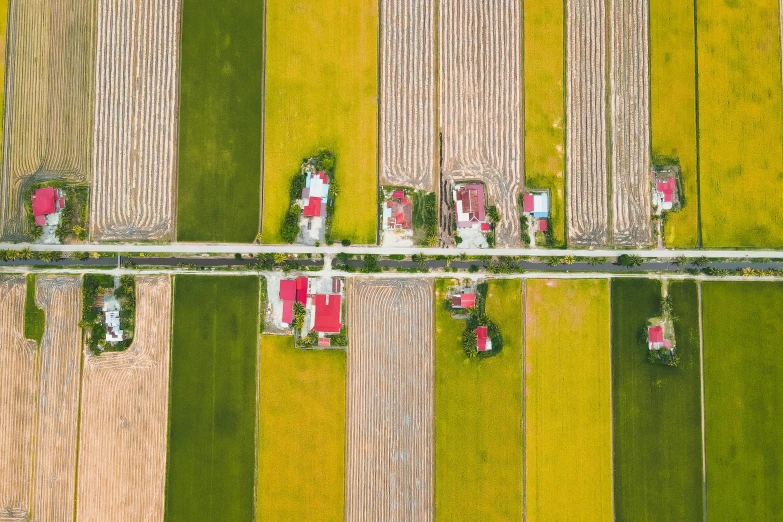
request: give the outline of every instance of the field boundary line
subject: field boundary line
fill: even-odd
[[[261,67],[262,71],[261,94],[261,120],[260,124],[261,128],[260,136],[261,140],[260,149],[260,175],[259,210],[258,233],[261,234],[263,229],[264,192],[265,186],[264,180],[265,174],[265,132],[266,128],[265,124],[266,120],[266,73],[267,51],[267,0],[264,0],[263,7],[262,39],[263,41],[262,62]]]
[[[34,372],[33,421],[31,427],[31,438],[30,446],[31,450],[30,465],[29,496],[29,505],[28,516],[31,521],[33,518],[33,506],[34,492],[35,470],[36,444],[36,440],[39,411],[38,405],[40,397],[40,375],[41,353],[40,342],[36,347],[35,367]],[[36,306],[40,308],[37,298],[37,277],[35,278],[34,299]],[[41,341],[43,341],[43,336],[46,332],[46,320],[44,320],[44,330]]]
[[[175,294],[175,287],[178,278],[174,275],[170,275],[171,282],[170,305],[171,309],[169,323],[169,345],[170,345],[168,357],[168,380],[169,384],[167,398],[168,404],[167,408],[166,433],[166,447],[165,466],[164,489],[164,520],[168,507],[168,499],[167,494],[169,490],[169,484],[171,475],[169,466],[170,464],[170,437],[172,417],[171,413],[172,409],[172,394],[171,379],[173,371],[173,352],[174,345],[173,341],[175,314],[174,308],[176,303]]]
[[[254,473],[254,485],[253,494],[254,514],[258,519],[259,500],[258,496],[259,480],[260,463],[259,459],[260,449],[259,439],[260,435],[260,426],[261,414],[260,410],[261,368],[261,343],[262,339],[261,328],[262,321],[265,321],[266,310],[262,310],[260,305],[263,291],[267,290],[266,279],[263,275],[259,275],[258,286],[258,295],[257,299],[258,315],[256,327],[256,354],[257,358],[256,363],[256,394],[254,435],[254,456],[255,460]],[[261,279],[265,281],[261,285]],[[264,296],[265,302],[268,296]]]
[[[608,312],[609,350],[609,372],[610,390],[609,397],[611,421],[610,425],[611,429],[611,436],[610,440],[611,446],[611,492],[612,512],[613,520],[617,520],[617,510],[615,494],[615,433],[614,388],[614,376],[613,359],[614,353],[612,298],[612,280],[607,280],[608,294]]]
[[[701,282],[697,282],[698,311],[699,323],[700,370],[701,394],[701,426],[702,448],[703,503],[703,521],[707,522],[707,486],[706,463],[706,441],[705,418],[705,392],[703,343],[703,307],[702,286]]]
[[[569,217],[568,210],[569,192],[568,187],[569,183],[568,179],[571,173],[568,167],[568,128],[569,124],[568,103],[568,65],[567,61],[568,51],[568,13],[567,4],[568,0],[562,0],[563,17],[562,30],[563,47],[562,60],[563,69],[562,78],[563,91],[562,102],[563,128],[563,205],[563,246],[567,248],[569,243],[569,233],[568,229]]]
[[[376,188],[376,201],[378,200],[378,196],[381,192],[381,163],[383,142],[382,129],[383,115],[382,79],[383,58],[382,49],[383,20],[382,5],[385,0],[377,0],[376,61],[376,148],[376,170],[375,174]],[[382,214],[379,210],[379,205],[375,204],[375,211],[376,216],[375,225],[376,232],[375,245],[381,245],[381,238]]]
[[[699,54],[698,31],[698,4],[697,0],[693,0],[694,42],[695,99],[696,151],[696,181],[697,189],[696,198],[697,206],[696,210],[697,214],[697,247],[703,248],[702,226],[701,205],[701,188],[700,169],[701,165],[700,148],[700,118],[699,77]]]
[[[614,112],[613,108],[612,69],[615,60],[613,49],[612,0],[603,0],[605,11],[604,15],[606,31],[605,40],[605,83],[605,102],[606,146],[606,182],[607,186],[606,215],[607,236],[606,245],[615,245],[613,200],[614,202],[613,183],[614,174],[612,162],[613,150],[613,141],[612,137]]]
[[[522,297],[521,308],[522,313],[521,322],[522,344],[521,356],[522,374],[521,382],[522,388],[522,414],[521,418],[522,430],[522,520],[526,520],[527,513],[526,510],[527,506],[526,483],[527,485],[526,475],[527,471],[526,462],[526,444],[527,440],[526,435],[526,378],[527,348],[526,338],[527,298],[527,281],[523,280],[521,286]]]
[[[79,468],[81,432],[80,433],[82,410],[82,399],[84,384],[84,367],[85,363],[84,342],[84,329],[80,328],[81,339],[80,348],[80,356],[79,360],[80,364],[78,393],[77,404],[75,458],[73,502],[73,520],[76,521],[78,512],[78,490]],[[83,284],[83,276],[80,277],[79,300],[80,309],[83,305],[83,294],[82,290]]]

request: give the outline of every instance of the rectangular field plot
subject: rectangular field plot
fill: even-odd
[[[643,332],[648,320],[661,315],[661,282],[650,279],[615,279],[612,283],[612,345],[615,471],[615,507],[617,520],[703,521],[703,513],[699,319],[697,283],[693,281],[669,283],[668,295],[672,298],[675,321],[676,352],[681,359],[677,368],[666,366],[659,362],[652,364],[647,360],[648,348]],[[665,487],[667,501],[661,502],[661,487]]]
[[[724,0],[699,0],[698,5],[699,131],[702,235],[704,247],[783,247],[783,134],[781,112],[781,58],[779,0],[754,0],[743,2],[731,2]]]
[[[165,502],[165,520],[170,521],[193,521],[252,520],[255,514],[254,493],[257,362],[259,282],[256,277],[192,276],[177,276],[175,280],[173,329],[169,405],[169,438]]]
[[[430,283],[422,279],[410,280],[359,280],[351,280],[348,289],[348,316],[349,332],[347,396],[346,521],[383,520],[402,520],[431,521],[433,517],[433,454],[433,291]]]
[[[261,176],[262,109],[264,45],[264,0],[203,0],[198,2],[184,2],[182,15],[180,111],[179,134],[177,225],[177,238],[181,241],[252,242],[258,231]]]
[[[783,308],[783,283],[705,282],[703,286],[703,314],[707,486],[707,511],[711,520],[776,520],[783,511],[783,455],[783,425],[780,421],[783,410],[783,354],[780,350],[783,333],[780,312]]]
[[[259,432],[258,451],[257,520],[312,520],[337,521],[344,519],[345,419],[345,397],[346,355],[343,350],[301,350],[294,347],[291,337],[267,335],[261,339]]]
[[[609,284],[603,280],[528,280],[526,289],[525,330],[525,427],[526,521],[571,520],[611,521],[613,517],[612,494],[612,437]]]
[[[81,403],[77,506],[77,520],[85,521],[163,520],[164,503],[169,376],[169,355],[171,316],[171,285],[169,276],[138,276],[137,284],[136,330],[132,346],[123,352],[105,353],[98,356],[87,353],[84,360]]]
[[[314,154],[320,149],[330,149],[336,156],[335,175],[339,188],[332,225],[332,236],[337,240],[348,239],[356,243],[376,243],[377,192],[378,1],[348,2],[333,0],[306,2],[299,0],[280,0],[267,3],[266,75],[265,100],[263,242],[282,243],[280,228],[289,205],[289,190],[291,179],[299,170],[303,159]]]
[[[522,323],[521,282],[517,280],[493,281],[489,283],[489,294],[486,309],[488,316],[502,329],[503,349],[498,355],[484,359],[468,359],[462,347],[462,333],[465,328],[465,320],[454,319],[444,305],[450,280],[438,280],[436,293],[435,404],[436,421],[435,432],[435,511],[437,520],[471,520],[494,521],[521,520],[522,516]]]
[[[562,0],[539,0],[524,4],[524,80],[525,112],[524,130],[525,140],[525,187],[548,188],[551,192],[551,206],[550,219],[555,245],[565,244],[564,187],[564,148],[565,144],[564,91],[564,4]]]
[[[653,161],[660,164],[670,164],[672,160],[678,160],[680,164],[684,193],[679,194],[683,207],[680,211],[667,215],[665,226],[666,247],[691,248],[698,244],[698,201],[696,113],[695,0],[676,2],[665,0],[650,0],[650,67],[651,137]]]

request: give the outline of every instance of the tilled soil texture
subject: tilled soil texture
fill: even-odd
[[[489,204],[497,205],[501,218],[497,231],[497,246],[518,246],[521,242],[518,204],[517,199],[522,187],[521,105],[522,79],[521,52],[522,23],[520,3],[506,0],[440,0],[440,128],[442,143],[442,181],[477,180],[486,183]]]
[[[381,3],[381,183],[385,185],[409,186],[428,191],[434,191],[433,177],[435,146],[434,107],[434,3],[418,0],[389,0]]]
[[[37,276],[36,303],[46,312],[46,326],[40,349],[38,367],[36,403],[37,407],[33,449],[32,513],[35,520],[48,521],[65,521],[73,518],[76,471],[77,427],[82,347],[81,330],[78,325],[81,312],[81,278],[72,276]],[[93,490],[92,494],[104,494]]]
[[[91,206],[91,236],[95,240],[173,239],[175,213],[179,72],[180,16],[181,0],[107,0],[99,3],[98,10],[95,94],[95,116]]]
[[[83,371],[77,509],[77,520],[99,522],[137,520],[163,520],[165,486],[171,298],[171,285],[169,276],[139,276],[137,280],[137,326],[133,345],[125,352],[105,353],[98,356],[86,353]]]
[[[24,339],[24,321],[26,290],[26,280],[24,276],[1,276],[0,282],[0,377],[0,472],[0,520],[25,520],[29,519],[33,428],[35,420],[36,364],[36,342]]]
[[[347,404],[346,521],[381,520],[406,520],[429,521],[433,520],[433,289],[430,282],[418,280],[359,280],[348,284],[348,318],[349,330]]]
[[[5,108],[2,175],[0,179],[0,235],[6,240],[24,240],[29,232],[29,225],[25,216],[24,200],[30,187],[39,181],[60,180],[71,183],[86,183],[90,177],[93,97],[95,0],[25,0],[11,2],[7,35],[6,101]]]
[[[567,87],[567,223],[569,244],[575,246],[605,245],[608,240],[608,209],[607,104],[606,54],[607,40],[606,8],[604,0],[575,0],[567,2]]]
[[[611,78],[612,100],[612,200],[613,238],[615,245],[643,247],[651,245],[653,237],[651,194],[650,119],[649,50],[649,0],[611,0]]]

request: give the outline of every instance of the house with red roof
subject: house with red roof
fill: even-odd
[[[57,214],[65,208],[65,198],[64,194],[61,190],[54,187],[44,187],[34,191],[31,197],[32,209],[33,215],[37,226],[43,226],[50,224],[54,225],[55,223],[47,223],[48,216]]]
[[[452,308],[461,309],[466,309],[474,307],[476,301],[475,297],[475,293],[464,293],[460,294],[452,295],[451,300]]]
[[[674,346],[672,338],[673,336],[673,330],[670,332],[665,322],[647,327],[648,339],[648,346],[649,350],[673,350]]]
[[[676,187],[676,181],[673,175],[662,179],[655,180],[655,193],[653,201],[655,206],[660,210],[672,210],[675,201]]]
[[[385,230],[412,230],[412,203],[411,199],[406,197],[404,191],[400,190],[394,190],[391,196],[384,202],[382,210],[382,224]]]
[[[305,187],[302,191],[302,199],[303,203],[302,208],[303,216],[307,218],[313,218],[315,217],[326,218],[327,212],[327,205],[329,190],[329,176],[323,171],[310,171],[306,173],[305,182]]]
[[[342,300],[340,295],[336,294],[315,294],[313,298],[314,313],[312,315],[312,323],[311,330],[321,333],[328,334],[335,334],[340,332],[342,328],[341,318],[342,310],[341,304]]]
[[[471,228],[476,227],[484,230],[483,224],[486,222],[485,211],[485,204],[484,185],[478,184],[455,185],[452,191],[457,223],[457,228]],[[488,222],[485,231],[489,230]]]
[[[287,326],[292,324],[293,318],[294,303],[298,302],[303,305],[307,305],[308,287],[308,277],[300,277],[293,280],[281,280],[280,284],[279,299],[283,302],[282,317],[282,323]]]
[[[486,326],[479,326],[475,331],[477,338],[477,348],[478,352],[484,352],[492,350],[492,343],[491,339],[488,335],[488,330]]]

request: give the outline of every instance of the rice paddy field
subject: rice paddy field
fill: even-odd
[[[361,2],[281,0],[267,3],[267,14],[264,159],[264,194],[262,236],[264,243],[281,243],[280,227],[289,205],[289,187],[291,178],[298,172],[303,159],[324,148],[333,151],[336,157],[335,175],[339,186],[332,226],[332,237],[336,240],[348,239],[355,243],[370,244],[376,242],[377,204],[377,132],[378,0]]]
[[[6,45],[6,36],[8,16],[8,5],[10,0],[2,0],[0,3],[0,76],[5,79],[5,67]],[[2,117],[4,104],[5,98],[4,100],[5,93],[3,88],[3,92],[0,95],[0,118]],[[0,160],[2,157],[2,142],[3,144],[2,128],[0,128]]]
[[[711,520],[775,520],[783,511],[783,457],[779,449],[783,446],[783,425],[780,421],[783,401],[783,354],[780,349],[783,325],[780,320],[780,312],[783,308],[783,283],[733,282],[704,282],[703,287],[703,316],[707,485],[707,511]]]
[[[524,65],[525,119],[524,123],[525,141],[525,187],[530,188],[546,188],[551,190],[551,210],[550,217],[555,246],[565,245],[564,188],[564,142],[565,138],[564,91],[564,3],[560,0],[540,0],[535,2],[527,2],[524,7]]]
[[[261,340],[258,478],[256,520],[292,520],[341,521],[344,517],[345,418],[346,354],[344,350],[302,350],[295,348],[291,337],[264,335]]]
[[[779,0],[754,0],[745,2],[722,0],[700,0],[698,4],[697,27],[698,33],[700,168],[702,239],[705,247],[783,247],[783,122],[781,116],[781,58]]]
[[[664,0],[650,0],[650,15],[651,134],[653,163],[669,163],[666,158],[678,160],[681,168],[683,192],[680,197],[684,203],[681,211],[667,214],[664,233],[667,247],[692,248],[697,245],[699,238],[699,217],[697,165],[696,79],[695,0],[668,2]]]
[[[466,321],[454,319],[444,306],[447,289],[452,280],[438,280],[436,289],[435,388],[435,520],[474,520],[491,521],[522,520],[522,382],[521,359],[522,321],[521,282],[517,280],[490,281],[486,312],[501,329],[504,341],[504,348],[498,355],[484,359],[468,359],[462,349],[461,337]]]
[[[526,289],[525,342],[525,520],[530,521],[575,520],[608,521],[613,520],[612,485],[612,405],[610,347],[610,294],[608,281],[603,280],[528,280]]]
[[[661,315],[661,282],[653,279],[614,279],[612,283],[612,358],[615,468],[614,483],[616,520],[683,521],[703,521],[701,411],[698,297],[697,283],[693,281],[671,282],[668,291],[673,301],[675,321],[676,351],[682,359],[678,368],[648,363],[644,329],[649,319]],[[665,502],[661,497],[665,490]]]
[[[255,515],[256,406],[259,281],[257,277],[177,276],[175,280],[174,309],[169,402],[169,429],[165,507],[165,521],[193,521],[252,520]]]
[[[205,0],[198,2],[184,2],[182,17],[181,68],[179,130],[177,240],[184,241],[252,242],[258,232],[261,177],[262,104],[264,65],[264,0]]]

